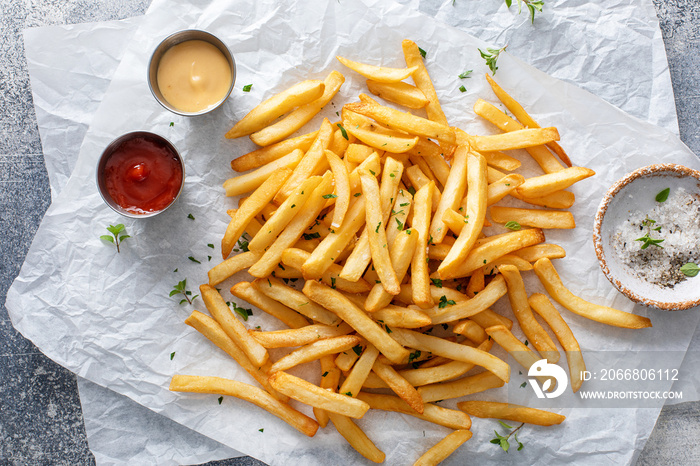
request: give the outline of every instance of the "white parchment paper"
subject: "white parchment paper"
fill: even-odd
[[[397,49],[396,48],[392,50],[385,50],[383,51],[383,55],[389,57],[393,57],[395,61],[399,56],[397,53]],[[439,33],[437,31],[433,32],[432,31],[426,36],[431,37],[431,36],[435,37],[434,36]],[[349,12],[351,13],[348,13],[348,9],[344,7],[343,12],[344,13],[352,14],[357,12],[351,11]],[[499,71],[499,78],[500,76],[505,73],[503,71]],[[464,43],[469,44],[473,42],[469,41],[465,41],[467,42],[462,42],[464,45]],[[443,69],[440,71],[444,72],[447,71],[443,65]],[[504,70],[503,65],[501,65],[501,70]],[[367,55],[367,53],[363,51],[363,55]],[[441,94],[441,98],[444,100],[445,100],[445,96],[444,98]],[[468,129],[468,125],[464,125],[464,127]],[[581,163],[587,163],[583,160],[581,160]],[[380,55],[374,55],[377,56],[382,57],[381,53]],[[431,72],[435,73],[431,67]],[[272,82],[266,80],[262,82]],[[452,117],[452,114],[448,113],[449,116]],[[8,308],[10,303],[8,298]],[[589,98],[591,97],[586,95],[586,96],[584,97]],[[595,167],[594,164],[588,164],[590,165]],[[217,31],[214,31],[220,34],[221,36],[221,33]],[[170,287],[166,286],[167,289],[170,289],[168,288]],[[365,47],[363,50],[367,50]],[[286,81],[280,81],[283,83]],[[237,59],[239,56],[240,55],[237,55]],[[451,66],[452,64],[450,63],[449,65]],[[234,52],[235,53],[236,53],[235,49]],[[652,420],[652,424],[653,426],[653,422]],[[150,32],[153,33],[153,31]],[[109,127],[108,130],[109,132]],[[189,165],[188,168],[189,170]],[[362,13],[361,11],[360,13]],[[307,17],[306,15],[305,17]],[[343,53],[345,53],[344,51]],[[334,65],[333,63],[332,65]],[[240,116],[239,114],[238,116]],[[677,159],[676,161],[678,161]],[[82,155],[81,156],[82,158]],[[167,293],[167,290],[166,291]]]

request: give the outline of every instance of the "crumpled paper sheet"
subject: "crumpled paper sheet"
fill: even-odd
[[[666,103],[673,101],[670,77],[653,5],[646,1],[630,0],[629,4],[620,3],[614,6],[618,13],[610,15],[611,6],[589,5],[585,12],[587,21],[582,22],[579,8],[562,10],[563,4],[553,3],[538,18],[537,25],[532,27],[512,10],[506,12],[494,2],[472,3],[466,12],[448,4],[437,10],[432,9],[437,2],[407,2],[411,7],[464,30],[473,32],[483,39],[496,43],[505,28],[510,52],[530,63],[536,63],[541,70],[573,82],[617,104],[631,114],[677,132],[676,109]],[[29,29],[25,31],[25,45],[38,124],[42,139],[47,169],[54,198],[68,180],[85,133],[126,47],[141,19],[135,18],[127,20]],[[142,463],[157,458],[160,464],[195,463],[235,456],[239,453],[147,409],[127,398],[79,377],[78,384],[89,443],[98,464],[117,461]],[[611,66],[597,66],[594,74],[587,66],[573,68],[551,58],[550,51],[541,46],[533,47],[529,44],[553,28],[564,33],[568,40],[555,42],[559,46],[591,41],[587,46]],[[696,347],[692,342],[681,369],[683,377],[673,387],[683,391],[684,399],[667,401],[673,403],[698,399],[695,389],[697,381],[685,378],[695,372],[684,368],[694,367],[691,349]],[[616,55],[637,56],[648,54],[651,49],[654,59],[650,66],[647,60],[636,61],[643,66],[632,73],[616,64]],[[628,24],[620,18],[643,17],[648,30],[629,41]],[[653,95],[639,95],[634,99],[623,99],[630,81],[628,74],[644,84],[637,89],[653,91]],[[598,39],[599,30],[615,30],[615,34]],[[585,34],[583,29],[572,27],[574,23],[592,29]],[[494,18],[499,18],[486,22],[482,18]],[[579,47],[574,47],[569,53],[577,52]],[[543,27],[541,16],[547,20]]]
[[[261,87],[279,88],[309,73],[319,75],[336,65],[331,57],[338,51],[354,57],[352,50],[361,50],[364,58],[399,66],[398,42],[405,34],[435,43],[442,37],[440,52],[463,53],[480,73],[485,72],[476,53],[469,51],[485,45],[457,31],[442,28],[422,18],[407,17],[400,35],[388,29],[360,5],[338,7],[330,4],[324,12],[304,11],[303,6],[278,6],[256,5],[243,11],[271,27],[252,36],[244,25],[250,24],[239,10],[221,9],[221,1],[215,9],[204,9],[203,17],[191,10],[174,18],[175,7],[150,19],[137,34],[138,47],[131,47],[85,141],[75,174],[48,213],[17,282],[9,294],[7,306],[17,327],[52,357],[83,376],[112,387],[146,405],[233,446],[245,444],[245,452],[269,462],[302,462],[305,454],[314,464],[327,458],[316,449],[334,436],[329,455],[348,453],[333,433],[324,432],[310,443],[275,425],[265,429],[281,441],[276,447],[246,434],[245,419],[255,419],[258,425],[265,414],[242,415],[249,407],[238,413],[236,428],[221,419],[237,401],[231,400],[206,414],[197,404],[212,408],[209,397],[173,395],[165,389],[171,373],[237,372],[226,359],[214,354],[179,321],[190,311],[178,310],[166,296],[172,286],[154,275],[170,276],[173,263],[200,280],[204,273],[182,262],[185,256],[206,241],[209,229],[183,220],[194,206],[203,206],[196,216],[221,229],[226,225],[219,212],[227,205],[216,189],[209,189],[228,175],[216,172],[217,163],[241,143],[222,142],[220,136],[228,125],[220,113],[239,118],[251,107],[239,108],[246,96],[235,95],[224,110],[200,121],[179,119],[169,135],[179,147],[188,147],[188,187],[197,184],[202,193],[189,189],[179,205],[162,217],[128,226],[136,237],[127,254],[107,256],[103,245],[94,239],[112,216],[100,203],[92,183],[92,166],[100,149],[116,135],[139,126],[166,128],[171,117],[151,103],[137,66],[145,67],[144,53],[169,31],[190,26],[205,27],[240,47],[232,47],[239,62],[239,80],[261,83],[253,94],[255,102],[265,93]],[[697,164],[690,152],[670,134],[632,119],[576,89],[540,76],[527,66],[505,56],[501,58],[498,79],[532,108],[534,115],[542,121],[549,121],[563,129],[565,147],[580,147],[575,160],[598,169],[608,166],[607,153],[617,162],[596,178],[597,189],[579,194],[578,218],[590,218],[605,187],[626,171],[653,160],[656,152],[687,165]],[[565,426],[556,431],[557,441],[551,441],[549,430],[529,443],[538,459],[556,443],[555,459],[564,461],[603,449],[607,458],[629,461],[649,433],[657,413],[646,415],[651,410],[637,410],[624,416],[601,416],[595,412],[571,413]],[[684,349],[697,320],[690,314],[666,314],[654,319],[656,328],[636,334],[569,319],[574,328],[589,327],[590,333],[580,337],[584,348],[590,343],[610,348],[609,337],[619,337],[613,347]],[[610,303],[629,310],[632,305],[618,297],[593,263],[589,231],[561,242],[574,251],[583,244],[591,257],[569,256],[563,276],[577,293],[600,300],[596,279]],[[477,129],[461,111],[485,92],[483,82],[475,81],[474,89],[461,96],[452,91],[441,96],[450,120],[468,130]],[[388,448],[387,427],[373,421],[381,417],[392,417],[391,429],[401,429],[401,415],[381,414],[360,422],[394,462],[414,458],[414,445],[407,454]],[[439,89],[446,89],[455,64],[437,52],[430,67]],[[300,27],[307,42],[290,51],[270,29],[286,27]],[[436,428],[426,425],[427,440],[404,438],[424,447],[435,441]],[[495,450],[472,440],[470,458],[476,450],[491,458]],[[674,332],[679,342],[672,348],[662,342],[664,332]],[[189,346],[185,357],[166,362],[171,351]],[[284,50],[287,64],[273,69],[268,65]],[[397,46],[372,47],[380,38],[391,38]],[[331,33],[338,39],[323,41],[317,51],[318,35]],[[357,90],[350,77],[343,95],[354,95]],[[105,269],[105,276],[90,280],[90,273]],[[575,275],[591,276],[588,284],[581,283]],[[31,309],[31,319],[24,319],[20,309]],[[293,66],[302,67],[282,76],[280,72]],[[606,442],[591,442],[604,432]],[[241,24],[241,33],[230,31],[235,24]],[[542,81],[553,96],[543,95]],[[351,26],[359,40],[348,38]],[[460,98],[471,100],[465,105],[455,105]],[[140,280],[123,276],[136,271]],[[347,18],[363,18],[350,25]],[[585,424],[574,422],[580,413]],[[264,316],[255,315],[256,321],[264,323]],[[255,77],[247,73],[254,68],[258,73]],[[326,14],[326,24],[317,16]],[[590,129],[600,130],[592,138]],[[215,172],[205,168],[208,161]]]

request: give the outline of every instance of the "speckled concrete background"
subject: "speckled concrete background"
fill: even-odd
[[[22,30],[27,27],[119,19],[142,14],[148,6],[149,0],[0,0],[0,303],[4,303],[7,290],[18,273],[33,237],[50,202],[50,193],[33,106],[22,39]],[[94,464],[94,459],[88,448],[75,376],[45,357],[34,346],[15,331],[3,305],[0,309],[0,464],[32,464],[73,465]],[[699,0],[654,0],[660,20],[670,66],[682,139],[696,154],[700,154],[700,6]],[[700,402],[682,404],[664,409],[637,464],[646,466],[660,464],[677,465],[700,464]],[[261,463],[248,458],[210,463],[225,465],[256,465]]]

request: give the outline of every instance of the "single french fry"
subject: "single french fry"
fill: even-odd
[[[487,164],[495,168],[508,171],[512,171],[520,167],[522,164],[519,160],[508,155],[502,152],[484,152],[482,154],[486,160]]]
[[[374,151],[350,173],[349,178],[351,190],[354,194],[355,197],[360,197],[356,195],[359,191],[361,197],[360,183],[359,170],[364,169],[379,175],[381,171],[381,160],[379,154],[375,151]]]
[[[530,116],[520,104],[503,90],[490,76],[486,75],[487,80],[491,86],[494,92],[501,101],[515,116],[524,126],[531,128],[538,128],[539,126],[535,120]],[[556,153],[564,163],[570,167],[572,164],[568,156],[556,141],[547,145],[552,151]]]
[[[441,243],[446,234],[448,229],[442,218],[444,212],[448,209],[456,210],[465,193],[467,185],[467,170],[468,150],[466,146],[458,146],[455,152],[452,162],[452,166],[445,184],[441,198],[432,220],[429,233],[433,239],[430,243]],[[482,228],[479,226],[478,231]],[[484,176],[485,181],[485,171]]]
[[[304,154],[300,149],[295,149],[294,151],[251,172],[231,178],[225,181],[223,185],[227,197],[237,196],[255,190],[273,173],[282,168],[294,169],[302,159]]]
[[[402,234],[407,234],[402,232],[408,229],[406,224],[410,214],[413,202],[413,198],[407,190],[399,189],[394,203],[394,207],[391,211],[391,215],[387,221],[387,239],[390,245],[393,244],[397,237]]]
[[[338,431],[358,453],[367,459],[375,463],[383,463],[386,456],[381,450],[379,450],[369,438],[349,417],[329,412],[328,414],[331,420]]]
[[[266,277],[276,268],[280,261],[284,250],[295,245],[307,228],[316,221],[316,219],[325,205],[325,197],[332,192],[330,172],[327,172],[320,184],[314,190],[311,196],[304,204],[304,205],[270,246],[257,263],[250,267],[248,273],[256,277]]]
[[[419,48],[414,42],[406,39],[402,41],[402,47],[406,63],[408,67],[418,66],[418,69],[411,75],[416,85],[424,94],[429,101],[426,110],[429,119],[447,126],[447,120],[442,110],[431,79],[424,64]]]
[[[407,168],[405,172],[408,179],[415,189],[417,191],[432,181],[416,164]],[[433,180],[434,187],[433,188],[433,194],[431,200],[431,213],[437,210],[441,197],[441,192]]]
[[[332,412],[355,418],[362,418],[369,408],[367,403],[351,397],[325,390],[305,380],[282,371],[272,373],[269,378],[270,384],[278,391],[300,402]]]
[[[305,327],[272,331],[248,331],[264,348],[279,348],[309,345],[309,344],[327,339],[346,335],[354,331],[351,327],[344,323],[339,326],[329,326],[322,324],[307,325]]]
[[[288,139],[275,144],[260,148],[245,154],[231,161],[231,166],[234,171],[242,172],[261,167],[291,153],[298,149],[305,153],[310,147],[317,135],[318,131],[314,131],[297,137]]]
[[[577,182],[596,174],[593,170],[583,167],[570,167],[554,173],[547,174],[526,179],[517,189],[518,194],[528,198],[545,196],[567,188]]]
[[[406,152],[414,147],[418,142],[418,136],[413,137],[404,135],[399,133],[389,134],[385,134],[381,132],[372,131],[347,125],[346,131],[365,144],[379,150],[384,150],[396,153],[401,153]]]
[[[546,143],[559,140],[559,134],[556,128],[550,127],[548,128],[528,128],[500,134],[487,136],[470,136],[469,139],[470,144],[474,149],[481,152],[489,152],[506,150],[521,149],[546,144]]]
[[[333,392],[337,392],[337,388],[340,380],[341,372],[339,368],[335,364],[333,355],[320,357],[321,373],[321,378],[320,387]],[[328,412],[320,408],[313,408],[314,415],[320,426],[320,427],[325,428],[330,420]]]
[[[467,282],[466,294],[469,298],[473,298],[477,294],[482,291],[485,287],[485,275],[482,267],[474,271],[470,277],[468,283]]]
[[[502,325],[509,329],[512,329],[513,323],[511,320],[489,309],[481,312],[470,317],[470,319],[474,321],[484,329],[496,325]]]
[[[299,431],[310,437],[314,436],[319,426],[317,422],[286,404],[278,400],[265,391],[255,386],[233,380],[216,377],[210,377],[179,375],[174,375],[168,388],[172,391],[217,394],[235,397],[253,403],[286,422]]]
[[[293,329],[304,327],[309,325],[309,321],[303,316],[283,304],[268,297],[261,292],[251,282],[239,282],[232,287],[230,291],[235,296],[255,306],[283,322],[288,326]]]
[[[528,271],[533,270],[532,265],[527,261],[513,254],[507,254],[497,259],[482,267],[482,272],[490,275],[499,273],[501,265],[508,265],[516,267],[520,271]]]
[[[286,305],[312,320],[330,326],[340,324],[340,319],[333,313],[311,301],[302,293],[296,289],[286,285],[273,277],[255,279],[253,283],[255,287],[268,297]]]
[[[341,123],[337,123],[333,126],[338,127],[334,131],[328,150],[332,151],[335,154],[342,158],[344,157],[344,154],[351,142],[355,142],[355,138],[350,135],[348,135]]]
[[[488,336],[482,327],[472,320],[466,319],[453,327],[453,331],[454,333],[463,335],[476,344],[480,344],[487,340]]]
[[[392,361],[400,361],[410,353],[402,347],[362,310],[357,307],[341,293],[317,282],[307,281],[303,289],[304,294],[327,309],[334,313],[351,326]]]
[[[575,196],[572,192],[564,190],[559,191],[540,197],[525,197],[518,194],[517,191],[509,193],[509,195],[524,202],[534,205],[541,206],[547,208],[565,209],[570,207],[574,204]]]
[[[422,397],[424,402],[428,403],[434,401],[457,398],[481,392],[493,388],[498,388],[504,386],[504,381],[489,371],[486,371],[481,373],[455,380],[455,381],[427,385],[419,387],[418,390]]]
[[[360,392],[357,398],[361,399],[369,404],[371,409],[377,409],[387,411],[397,412],[410,415],[420,419],[424,420],[453,429],[467,429],[471,427],[471,419],[464,412],[446,408],[433,404],[425,403],[423,413],[418,413],[414,410],[402,399],[394,395],[378,394],[366,392]]]
[[[224,331],[220,324],[210,317],[198,311],[193,311],[191,315],[185,320],[185,324],[190,326],[196,330],[230,356],[264,388],[272,395],[282,402],[286,402],[289,398],[279,393],[271,387],[268,381],[268,371],[270,366],[269,362],[260,367],[252,363],[248,357],[242,350]]]
[[[503,326],[499,325],[492,327],[485,328],[486,333],[499,345],[509,353],[513,358],[517,362],[528,372],[530,368],[542,358],[519,340],[507,329]],[[545,377],[538,377],[544,384]]]
[[[377,360],[374,364],[372,370],[377,375],[402,399],[417,413],[422,414],[424,410],[423,401],[415,388],[395,371],[392,367]]]
[[[322,275],[321,280],[328,286],[334,287],[340,290],[352,293],[366,293],[372,289],[372,285],[362,278],[355,282],[351,282],[339,277],[343,267],[337,264],[332,264]],[[301,271],[304,263],[312,254],[296,248],[290,248],[285,250],[282,256],[282,262],[285,266],[289,266]]]
[[[383,308],[372,312],[371,317],[378,322],[390,327],[409,328],[419,328],[431,325],[431,320],[429,316],[423,312],[417,309],[407,308],[392,305],[388,305]]]
[[[333,219],[331,225],[332,228],[339,228],[342,224],[350,202],[350,194],[349,175],[345,166],[341,159],[334,152],[326,150],[325,154],[333,174],[335,187],[334,193],[336,197],[333,213]]]
[[[209,281],[209,285],[215,286],[237,273],[252,266],[260,258],[260,254],[252,251],[248,251],[231,257],[210,269],[208,273]]]
[[[438,273],[443,279],[457,268],[459,264],[463,263],[471,251],[482,229],[485,217],[488,191],[486,162],[482,155],[469,153],[468,158],[468,166],[467,181],[469,185],[469,191],[467,195],[467,206],[465,218],[467,223],[462,227],[458,237],[447,256],[438,268]],[[456,160],[459,148],[455,155]]]
[[[402,106],[409,108],[416,109],[425,107],[429,102],[422,91],[416,87],[404,82],[400,82],[386,83],[368,79],[366,83],[368,90],[379,97]]]
[[[533,408],[507,403],[474,400],[459,402],[457,405],[459,409],[472,416],[483,418],[499,419],[536,425],[549,426],[559,424],[565,420],[565,416],[550,412]]]
[[[549,294],[557,302],[572,312],[588,319],[618,327],[638,329],[652,326],[650,319],[605,306],[591,303],[575,295],[564,286],[556,270],[549,259],[541,258],[534,265],[535,272]]]
[[[391,265],[395,272],[399,283],[403,280],[411,263],[418,240],[418,236],[409,229],[401,231],[394,242],[389,242],[389,250]],[[370,292],[364,305],[367,312],[374,312],[384,308],[390,304],[394,295],[386,291],[382,283],[376,283]]]
[[[347,213],[343,224],[340,228],[331,231],[311,254],[302,267],[302,273],[307,280],[320,278],[339,257],[341,253],[352,239],[359,228],[365,223],[365,219],[367,203],[364,195],[354,200]]]
[[[507,293],[505,282],[502,276],[497,276],[481,291],[475,297],[465,301],[452,301],[441,297],[440,301],[442,304],[424,310],[430,316],[434,325],[451,322],[470,317],[487,309]]]
[[[259,187],[255,190],[248,200],[235,213],[228,225],[222,241],[222,252],[223,260],[227,258],[231,252],[235,243],[244,231],[249,222],[271,201],[278,191],[291,175],[291,170],[285,168],[275,172]]]
[[[323,173],[328,166],[328,163],[325,156],[325,150],[328,149],[333,133],[333,129],[328,119],[324,118],[316,138],[309,149],[301,160],[294,169],[292,174],[276,195],[274,199],[276,204],[280,204],[305,180],[311,176]]]
[[[418,68],[417,65],[409,68],[393,68],[377,66],[362,63],[353,61],[340,56],[335,56],[342,64],[365,77],[372,80],[383,83],[396,83],[402,81],[412,75]]]
[[[228,336],[239,346],[255,365],[261,367],[268,361],[269,357],[267,350],[254,340],[248,333],[245,327],[233,314],[231,310],[217,290],[213,287],[207,284],[200,285],[200,293],[201,297],[212,316],[221,326]]]
[[[468,275],[478,268],[516,250],[544,242],[545,238],[544,235],[540,229],[527,229],[508,233],[491,240],[488,242],[474,247],[463,262],[453,271],[449,271],[440,274],[442,279],[462,277]]]
[[[367,344],[367,345],[357,361],[353,366],[340,388],[339,392],[348,396],[357,397],[366,379],[370,373],[379,355],[378,349],[371,344]]]
[[[240,120],[226,133],[225,137],[229,139],[245,136],[255,132],[267,126],[277,118],[302,105],[306,104],[319,98],[323,95],[325,88],[325,84],[319,80],[307,80],[296,84],[285,90],[273,96],[259,104],[244,117]]]
[[[447,435],[444,439],[443,439],[423,454],[414,464],[414,466],[436,466],[441,462],[447,458],[463,444],[472,437],[472,432],[468,430],[457,430]]]
[[[270,367],[270,373],[287,370],[298,365],[319,359],[323,356],[333,355],[347,350],[360,343],[360,338],[352,335],[343,335],[319,340],[304,346],[288,354],[277,361]]]
[[[583,381],[582,376],[586,369],[585,363],[578,343],[573,333],[562,317],[559,312],[545,295],[538,293],[534,293],[528,300],[531,307],[538,315],[543,318],[555,334],[566,354],[568,363],[572,389],[575,394],[580,388]]]
[[[511,253],[529,262],[535,262],[541,258],[547,258],[551,259],[558,258],[562,258],[566,256],[565,250],[560,245],[546,243],[524,248]]]
[[[336,357],[335,362],[338,368],[342,370],[343,372],[347,372],[351,370],[356,362],[359,358],[360,354],[353,349],[353,351],[346,351],[341,353]]]
[[[394,129],[404,131],[412,135],[434,139],[447,144],[455,144],[456,137],[453,129],[446,125],[384,106],[376,104],[362,103],[349,103],[344,106],[349,109],[347,110],[367,116],[388,127]]]
[[[571,229],[575,228],[575,221],[571,212],[565,211],[554,211],[535,209],[525,209],[497,206],[492,206],[490,210],[491,217],[493,221],[504,224],[511,221],[516,222],[522,226],[527,226],[544,229]]]
[[[279,207],[275,212],[262,227],[258,234],[249,242],[248,247],[250,251],[256,251],[260,257],[264,252],[275,240],[311,196],[316,188],[322,181],[322,177],[318,176],[313,176],[304,181]]]
[[[512,192],[525,181],[524,176],[517,174],[510,174],[495,182],[488,185],[487,196],[487,206],[493,205]]]
[[[560,356],[556,347],[550,336],[535,318],[530,307],[523,279],[516,267],[511,265],[503,265],[499,267],[499,271],[506,281],[509,301],[514,314],[524,334],[538,352],[547,359],[549,363],[554,364],[558,362]]]
[[[477,365],[483,367],[494,374],[506,383],[509,379],[510,375],[510,367],[503,361],[487,352],[474,348],[445,340],[441,338],[423,334],[410,330],[397,328],[393,330],[392,335],[396,341],[407,347],[413,348],[422,351],[428,351],[436,355],[459,361]]]
[[[255,143],[261,146],[267,146],[280,141],[295,132],[314,117],[336,94],[345,80],[344,76],[340,73],[336,71],[332,71],[324,81],[325,88],[321,97],[297,108],[290,113],[284,118],[250,135],[250,139]]]
[[[412,229],[418,236],[418,240],[411,263],[411,270],[413,302],[424,309],[432,306],[434,302],[430,290],[430,281],[428,264],[427,249],[429,238],[429,228],[434,182],[431,182],[424,186],[417,191],[414,197],[414,211]]]
[[[364,144],[353,143],[349,145],[345,153],[344,158],[354,163],[360,164],[366,160],[374,151],[374,149]]]

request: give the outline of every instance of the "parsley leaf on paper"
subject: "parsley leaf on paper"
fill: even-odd
[[[482,58],[485,59],[486,64],[491,71],[494,76],[498,68],[497,61],[501,53],[505,51],[507,47],[507,45],[499,49],[487,48],[487,53],[480,49],[478,49],[480,53]]]

